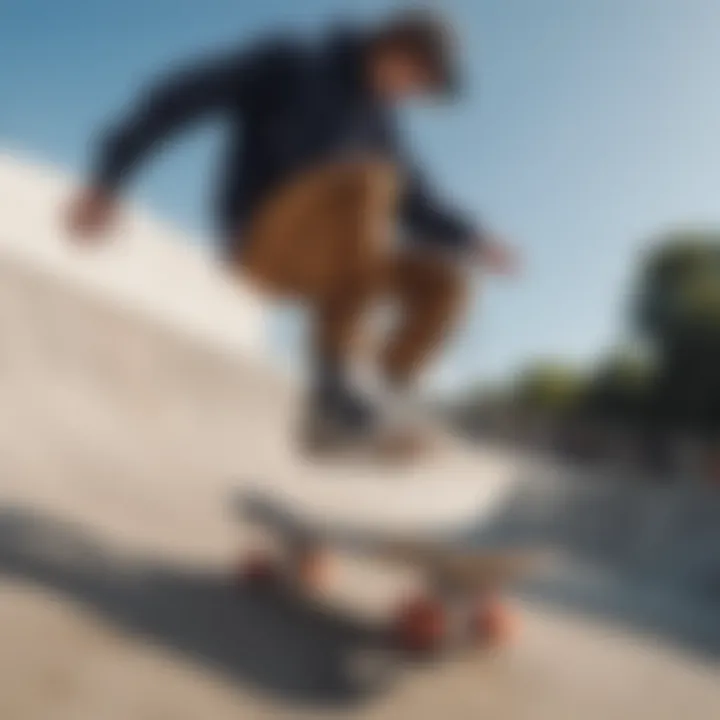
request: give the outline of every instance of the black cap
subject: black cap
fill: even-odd
[[[401,12],[377,28],[373,38],[376,45],[388,47],[399,47],[415,55],[421,62],[425,63],[436,78],[438,88],[444,95],[458,95],[462,88],[459,65],[458,39],[450,23],[434,12],[426,10],[413,10]]]

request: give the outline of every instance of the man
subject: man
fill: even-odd
[[[452,94],[457,83],[453,44],[447,27],[433,15],[403,14],[375,28],[339,34],[315,45],[287,37],[267,41],[180,71],[154,88],[104,140],[90,185],[70,210],[70,227],[78,238],[96,237],[111,223],[120,189],[139,162],[175,132],[213,114],[223,114],[230,124],[230,143],[218,200],[217,219],[226,259],[233,269],[275,296],[296,298],[309,308],[313,316],[313,376],[307,434],[313,443],[376,442],[387,430],[382,413],[353,389],[349,371],[359,326],[374,301],[387,296],[396,301],[403,312],[378,361],[389,386],[405,391],[439,345],[462,310],[464,291],[463,267],[474,260],[498,271],[511,270],[512,255],[436,198],[400,144],[392,108],[410,97]]]

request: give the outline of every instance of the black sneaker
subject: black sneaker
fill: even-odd
[[[336,389],[332,392],[319,392],[311,399],[301,433],[307,448],[315,450],[327,450],[344,449],[370,439],[378,428],[378,414],[370,403],[347,389],[340,391]]]

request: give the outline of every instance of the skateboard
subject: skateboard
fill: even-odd
[[[274,539],[274,549],[266,547],[253,549],[243,555],[238,568],[238,581],[246,588],[265,591],[281,591],[285,596],[310,602],[339,613],[323,591],[332,584],[336,562],[344,556],[366,557],[392,569],[408,568],[420,575],[419,588],[402,597],[376,625],[382,637],[396,648],[414,654],[428,655],[459,648],[495,648],[505,645],[516,636],[519,626],[517,614],[503,596],[505,590],[537,569],[546,555],[532,550],[474,550],[460,547],[450,541],[397,537],[308,520],[286,503],[257,493],[237,495],[234,507],[247,523],[262,530]]]

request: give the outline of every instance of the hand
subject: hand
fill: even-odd
[[[500,275],[509,276],[516,275],[519,270],[520,263],[518,255],[513,248],[496,238],[492,237],[488,238],[484,238],[479,247],[479,261],[482,266],[492,272]]]
[[[117,208],[115,198],[98,188],[88,188],[73,200],[69,208],[66,220],[67,229],[75,241],[83,243],[98,242],[111,226],[115,219]]]

